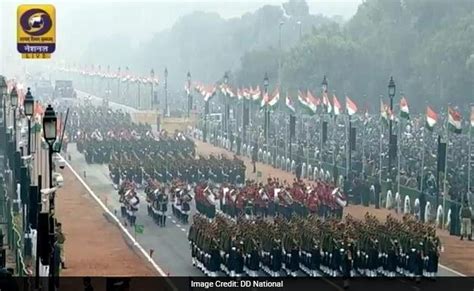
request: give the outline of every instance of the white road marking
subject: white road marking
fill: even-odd
[[[186,232],[186,229],[185,228],[181,228],[182,231],[185,232]]]
[[[170,215],[166,216],[170,219],[172,218]]]
[[[441,264],[439,264],[439,267],[444,269],[457,275],[461,277],[466,277],[468,276],[462,273],[452,269],[448,267]]]
[[[174,220],[171,221],[175,224],[176,224],[176,221]]]
[[[176,224],[176,225],[179,229],[181,226],[180,224]]]
[[[101,207],[106,213],[112,217],[112,218],[117,224],[122,231],[128,238],[129,240],[133,242],[135,247],[139,250],[148,261],[159,274],[164,277],[168,277],[167,273],[163,271],[163,269],[150,257],[148,253],[138,242],[132,235],[124,226],[116,216],[110,211],[93,191],[73,168],[66,159],[65,161],[66,165],[86,189],[92,197]],[[166,278],[167,282],[172,288],[172,289],[176,291],[178,290],[172,281]]]

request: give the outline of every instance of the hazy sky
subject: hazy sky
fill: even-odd
[[[154,0],[142,1],[82,0],[78,1],[54,0],[45,1],[41,0],[0,0],[0,15],[1,19],[0,36],[1,45],[0,52],[4,64],[6,55],[19,60],[20,56],[16,52],[16,9],[19,4],[36,3],[54,4],[56,8],[57,20],[57,42],[58,48],[62,45],[69,50],[79,50],[87,44],[96,39],[110,35],[120,35],[127,39],[132,38],[136,45],[151,38],[154,33],[170,27],[181,17],[196,10],[215,12],[226,18],[238,17],[247,12],[251,12],[266,4],[278,5],[287,1],[277,0],[242,0],[238,1],[220,0],[207,1],[197,0],[177,0],[169,1]],[[339,15],[347,19],[356,13],[357,7],[363,0],[308,0],[311,14],[323,14],[328,16]]]

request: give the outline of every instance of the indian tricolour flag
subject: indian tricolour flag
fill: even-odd
[[[354,115],[357,111],[358,109],[356,104],[347,96],[346,97],[346,108],[349,116],[350,116]]]
[[[204,89],[204,101],[207,102],[215,95],[216,91],[216,87],[210,86],[208,86],[208,87]]]
[[[278,87],[268,101],[268,105],[273,108],[278,104],[279,98],[280,96],[279,91],[279,90]]]
[[[298,100],[301,105],[302,109],[304,110],[304,114],[314,114],[314,113],[311,108],[311,104],[310,104],[308,99],[306,95],[300,91],[298,93]]]
[[[437,122],[438,118],[438,117],[437,113],[428,106],[426,110],[426,128],[431,131],[432,131]]]
[[[400,101],[400,115],[402,118],[409,119],[409,109],[407,101],[405,97],[402,97]]]
[[[251,99],[255,102],[259,102],[261,93],[259,86],[257,86],[256,89],[251,89]]]
[[[341,111],[341,106],[336,96],[334,94],[333,96],[333,101],[334,111],[334,115],[336,116],[340,115]]]
[[[241,88],[237,88],[237,98],[239,101],[243,100],[244,97],[243,92]]]
[[[286,109],[291,113],[289,114],[294,114],[296,111],[295,107],[291,98],[288,94],[288,92],[285,99],[285,101]]]
[[[474,129],[474,106],[471,106],[471,114],[470,119],[471,127],[473,127]]]
[[[332,107],[326,92],[324,92],[323,95],[323,105],[326,109],[328,114],[330,114],[332,111]]]
[[[450,107],[448,107],[448,126],[451,131],[458,134],[462,132],[461,120],[461,116],[459,112],[455,110],[454,110]]]
[[[310,111],[311,109],[312,114],[315,114],[317,111],[317,107],[319,104],[319,99],[312,94],[310,90],[308,90],[307,93],[306,99],[309,106]]]
[[[382,102],[384,101],[380,100],[380,112],[382,120],[385,124],[388,124],[388,117],[387,106]]]

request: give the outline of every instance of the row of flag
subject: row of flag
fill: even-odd
[[[111,72],[108,66],[106,71],[102,70],[101,66],[98,66],[96,70],[93,66],[91,69],[83,68],[81,69],[73,67],[65,68],[59,68],[60,71],[67,73],[74,73],[79,74],[85,76],[96,77],[108,79],[119,79],[123,82],[127,82],[149,84],[159,84],[159,78],[155,77],[154,70],[151,71],[149,76],[141,76],[135,75],[130,73],[128,67],[122,72],[120,66],[116,72]]]
[[[261,108],[267,106],[270,108],[276,108],[280,100],[280,93],[277,87],[273,93],[262,93],[258,85],[255,89],[254,87],[234,89],[228,85],[223,84],[219,86],[208,86],[196,83],[195,90],[204,96],[206,102],[215,95],[218,89],[226,96],[231,99],[242,100],[250,100],[260,103]],[[298,95],[297,99],[303,114],[315,115],[318,111],[318,108],[322,107],[324,113],[332,114],[336,117],[345,111],[336,95],[334,95],[330,99],[325,91],[322,96],[322,100],[318,97],[314,96],[310,90],[305,91],[307,92],[298,91]],[[452,132],[459,133],[462,131],[462,118],[460,113],[451,107],[448,107],[448,127]],[[429,106],[426,107],[426,121],[425,125],[428,130],[433,130],[438,121],[438,114]],[[390,107],[381,100],[381,118],[386,122],[395,120],[395,115],[390,109]],[[345,96],[345,110],[350,117],[358,112],[358,106],[349,96]],[[400,101],[400,117],[406,119],[410,119],[410,112],[407,99],[403,96]],[[296,113],[296,107],[292,99],[287,93],[284,106],[285,110],[292,114]],[[471,127],[474,127],[474,109],[472,109],[470,119]],[[186,91],[190,94],[190,90],[185,86]]]

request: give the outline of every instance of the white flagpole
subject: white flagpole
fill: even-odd
[[[383,142],[382,144],[383,136],[383,127],[382,120],[380,120],[380,126],[379,143],[379,183],[381,186],[382,182],[382,158]]]
[[[422,150],[421,165],[421,173],[420,188],[420,192],[423,193],[424,179],[424,169],[425,151],[426,151],[425,147],[426,143],[426,138],[428,138],[424,135],[426,135],[425,127],[422,132],[422,147],[421,152]]]
[[[310,144],[309,146],[310,136],[309,128],[310,118],[312,117],[307,117],[306,120],[306,141],[307,139],[306,146],[306,171],[304,172],[307,172],[309,162],[309,156]],[[305,173],[307,174],[309,173]]]
[[[449,131],[448,127],[449,127],[448,123],[449,115],[449,111],[448,113],[448,117],[446,121],[446,141],[445,139],[446,146],[444,174],[443,189],[443,210],[446,214],[446,205],[447,187],[447,178],[448,158],[449,140]],[[445,222],[444,221],[444,216],[443,219],[443,226]]]
[[[400,193],[400,180],[401,176],[400,172],[401,156],[401,149],[402,135],[401,133],[402,119],[403,118],[399,117],[398,135],[397,152],[397,192]]]
[[[362,129],[362,174],[365,175],[365,166],[366,162],[365,153],[365,123]]]
[[[349,160],[350,152],[349,154],[350,148],[349,142],[350,144],[349,137],[350,133],[347,132],[351,130],[350,129],[348,125],[350,122],[350,115],[347,115],[347,119],[345,119],[345,127],[346,143],[345,147],[346,151],[346,176],[349,180],[349,175],[350,171],[349,167],[350,163]]]
[[[471,120],[469,120],[469,125],[468,123],[469,129],[469,136],[468,159],[468,174],[467,191],[469,192],[471,188],[471,164],[472,156],[471,158],[472,142],[472,129]],[[471,115],[473,111],[474,113],[474,103],[471,103],[471,111],[470,113]]]

